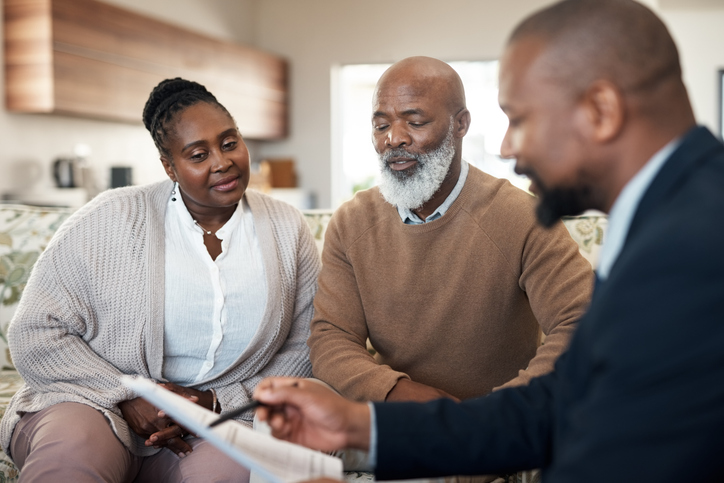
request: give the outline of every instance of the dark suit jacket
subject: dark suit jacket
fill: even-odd
[[[460,474],[486,474],[542,467],[544,482],[685,482],[724,481],[724,146],[703,127],[688,132],[679,148],[668,159],[641,200],[623,248],[606,281],[597,286],[588,312],[581,321],[568,350],[559,360],[553,373],[533,380],[529,386],[502,390],[486,397],[457,404],[447,399],[419,405],[408,403],[375,404],[378,436],[377,477],[383,479]]]

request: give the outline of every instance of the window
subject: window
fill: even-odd
[[[375,83],[390,64],[366,64],[361,65],[347,65],[338,67],[332,72],[333,146],[333,180],[332,193],[334,208],[349,198],[358,190],[369,188],[378,183],[378,158],[371,141],[371,105]],[[527,178],[514,174],[514,161],[500,159],[500,146],[508,124],[507,118],[499,107],[497,97],[498,61],[493,61],[449,62],[459,74],[465,87],[467,106],[471,114],[471,127],[463,142],[463,158],[471,164],[496,177],[509,179],[513,184],[527,190],[529,183]]]

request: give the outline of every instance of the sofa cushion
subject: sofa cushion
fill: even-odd
[[[594,268],[596,267],[608,222],[605,214],[592,212],[579,216],[564,217],[562,220],[573,239],[579,246],[579,250]],[[325,233],[333,212],[332,210],[308,210],[304,212],[305,218],[312,232],[321,255]]]
[[[69,208],[34,207],[23,205],[10,205],[0,204],[0,369],[12,368],[12,364],[7,346],[6,332],[30,273],[32,267],[58,228],[73,211]]]

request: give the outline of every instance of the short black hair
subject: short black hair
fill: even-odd
[[[146,128],[150,133],[160,154],[172,157],[166,146],[169,126],[178,114],[187,108],[200,102],[205,102],[217,106],[229,114],[225,107],[219,103],[215,96],[208,91],[206,87],[196,82],[177,77],[172,79],[166,79],[159,83],[152,91],[144,107],[143,114],[143,122]]]

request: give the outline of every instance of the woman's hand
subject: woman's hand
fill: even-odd
[[[176,453],[179,457],[183,457],[186,453],[191,452],[190,446],[182,439],[183,435],[190,434],[188,430],[180,426],[167,417],[163,411],[158,411],[156,416],[160,419],[165,419],[173,423],[156,431],[149,435],[147,441],[145,442],[146,446],[163,447],[167,447]],[[169,382],[158,384],[170,391],[206,408],[210,410],[213,408],[213,395],[211,391],[199,391],[195,389],[181,386]]]
[[[147,401],[141,398],[136,398],[129,400],[123,401],[118,404],[124,418],[132,430],[140,436],[147,437],[172,423],[171,419],[164,417],[159,417],[159,413],[157,409]]]
[[[181,438],[185,431],[172,420],[164,415],[160,415],[158,409],[142,398],[136,398],[120,402],[118,406],[130,428],[139,436],[149,438],[145,441],[146,446],[167,447],[181,458],[192,451],[191,446]]]
[[[212,410],[213,404],[213,396],[211,391],[199,391],[192,388],[180,386],[173,383],[168,382],[164,383],[160,383],[159,385],[176,394],[188,399],[209,410]]]
[[[192,448],[183,438],[185,435],[190,434],[186,429],[172,422],[172,424],[161,430],[150,435],[144,444],[147,446],[152,446],[155,448],[159,448],[166,447],[175,453],[181,458],[185,457],[188,453],[192,452]]]

